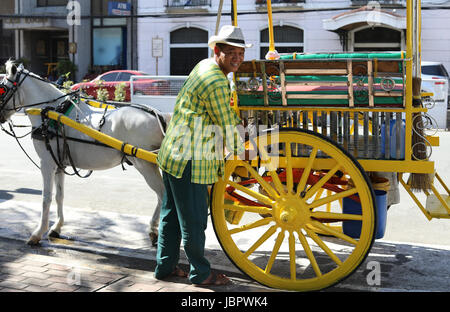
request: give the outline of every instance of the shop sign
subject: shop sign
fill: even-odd
[[[109,1],[108,4],[108,14],[110,15],[129,16],[131,15],[131,3]]]
[[[70,42],[68,47],[68,51],[70,54],[74,54],[77,53],[77,43],[75,42]]]
[[[3,28],[6,29],[22,29],[37,28],[46,26],[50,26],[50,20],[47,18],[31,17],[23,18],[17,17],[13,17],[9,18],[5,18],[3,21]]]
[[[154,37],[156,38],[152,38],[152,56],[157,58],[163,56],[163,40],[162,38]]]

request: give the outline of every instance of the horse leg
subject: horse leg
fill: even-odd
[[[63,170],[57,169],[55,176],[55,181],[56,191],[55,198],[57,205],[57,221],[51,228],[48,235],[50,237],[59,238],[59,234],[61,233],[61,228],[64,223],[63,207],[64,193],[64,179],[65,175]]]
[[[137,159],[133,159],[132,162],[134,166],[143,176],[146,182],[151,189],[156,193],[157,197],[157,204],[154,212],[151,219],[149,227],[149,235],[153,246],[156,246],[157,243],[160,211],[162,203],[162,199],[165,191],[163,182],[162,177],[157,166],[149,162]]]
[[[48,230],[49,222],[49,211],[52,199],[53,185],[54,177],[56,169],[54,165],[52,165],[48,162],[41,161],[41,172],[43,180],[43,195],[42,206],[41,219],[39,224],[37,228],[36,228],[27,242],[27,244],[32,245],[37,245],[41,239],[44,233]]]

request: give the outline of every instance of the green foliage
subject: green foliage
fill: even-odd
[[[106,88],[102,88],[103,86],[103,81],[101,80],[99,80],[95,82],[95,83],[98,88],[97,90],[97,94],[96,99],[102,102],[106,102],[109,98],[109,93]]]
[[[63,92],[67,93],[71,92],[71,88],[74,83],[73,81],[69,80],[68,80],[64,82],[62,86],[63,88]]]
[[[120,83],[116,86],[114,94],[115,96],[114,100],[120,102],[124,102],[126,97],[126,93],[125,86],[126,88],[126,83]]]
[[[70,80],[74,80],[75,77],[74,76],[75,73],[78,69],[76,65],[72,62],[69,60],[62,60],[57,63],[56,69],[58,76],[63,75],[68,75],[68,78],[70,78]]]

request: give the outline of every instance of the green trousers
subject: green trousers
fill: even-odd
[[[157,264],[155,272],[155,278],[162,279],[171,274],[174,270],[179,260],[181,238],[183,241],[184,250],[190,264],[189,278],[192,283],[199,284],[205,280],[210,274],[210,262],[204,257],[205,237],[205,231],[207,226],[208,210],[208,197],[207,185],[202,184],[191,183],[191,162],[189,161],[184,170],[182,178],[178,179],[163,171],[163,179],[166,191],[163,200],[160,216],[157,256]]]

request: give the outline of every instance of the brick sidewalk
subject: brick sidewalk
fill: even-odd
[[[126,263],[134,260],[121,259],[121,263],[113,264],[101,264],[106,261],[105,256],[88,254],[81,252],[73,251],[62,248],[62,251],[43,247],[27,247],[24,242],[5,239],[0,239],[0,292],[223,292],[239,292],[272,291],[253,282],[236,277],[232,277],[233,285],[208,287],[195,287],[187,279],[174,277],[164,281],[158,280],[153,277],[154,263],[148,265],[148,269],[141,269],[127,268]],[[139,266],[146,266],[146,263]]]

